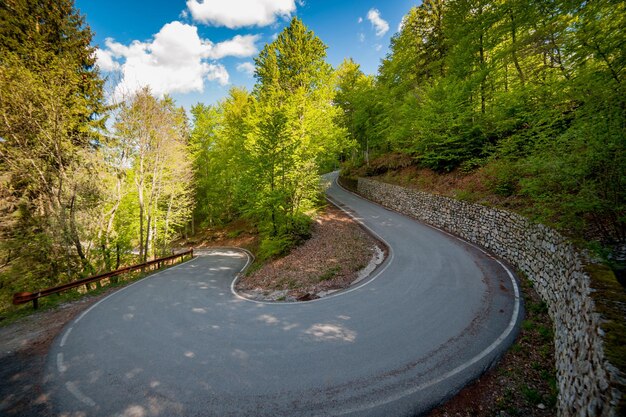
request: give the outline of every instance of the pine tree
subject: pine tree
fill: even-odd
[[[383,60],[379,69],[378,82],[381,87],[381,100],[385,115],[381,121],[384,131],[383,135],[387,138],[391,145],[399,149],[410,146],[419,134],[412,125],[412,116],[416,107],[421,105],[424,95],[424,89],[428,88],[437,77],[443,76],[446,70],[446,61],[448,46],[443,25],[445,9],[445,2],[441,0],[426,0],[419,6],[413,7],[403,19],[401,30],[391,40],[389,55]]]
[[[12,55],[17,59],[22,67],[37,73],[59,66],[63,67],[78,79],[71,92],[80,95],[81,100],[74,103],[74,112],[80,112],[80,122],[99,121],[97,116],[105,112],[103,101],[103,82],[95,66],[95,48],[90,44],[93,36],[91,30],[85,23],[84,17],[74,7],[73,0],[41,0],[37,1],[21,0],[6,0],[0,6],[0,50],[3,55]]]

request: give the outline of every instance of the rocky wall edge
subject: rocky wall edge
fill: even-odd
[[[554,323],[556,368],[559,393],[557,408],[561,417],[577,416],[582,417],[612,417],[617,415],[623,381],[618,370],[607,361],[604,353],[603,332],[600,325],[602,319],[591,296],[593,290],[581,256],[572,243],[552,228],[533,222],[515,213],[359,177],[357,188],[359,194],[384,206],[454,234],[468,241],[481,246],[518,268],[532,281],[537,292],[546,303]]]

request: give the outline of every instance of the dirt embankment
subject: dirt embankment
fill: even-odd
[[[385,246],[370,235],[354,220],[340,209],[329,205],[315,220],[311,238],[282,258],[269,261],[253,272],[241,278],[237,284],[237,290],[251,298],[276,301],[290,301],[315,299],[348,287],[366,275],[369,269],[378,264],[384,259]]]

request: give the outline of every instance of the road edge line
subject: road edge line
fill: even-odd
[[[255,300],[244,296],[238,293],[235,288],[237,282],[241,277],[241,275],[249,265],[248,263],[237,275],[231,283],[231,292],[239,299],[259,304],[282,305],[291,305],[304,304],[318,302],[345,295],[366,286],[378,278],[389,266],[395,258],[393,250],[387,241],[351,213],[340,206],[326,195],[326,199],[356,222],[375,238],[385,245],[389,252],[389,254],[382,263],[377,266],[367,277],[362,279],[357,285],[348,287],[326,296],[311,300],[301,301],[269,301]],[[248,250],[241,248],[236,248],[243,251],[254,259],[254,257]],[[342,189],[346,190],[339,185],[335,179],[336,184]]]

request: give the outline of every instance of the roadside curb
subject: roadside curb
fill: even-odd
[[[242,248],[230,248],[240,250],[246,253],[248,257],[248,262],[237,275],[231,284],[231,292],[238,298],[243,300],[260,304],[286,305],[312,303],[321,301],[344,295],[361,288],[374,281],[391,263],[394,257],[392,248],[383,238],[358,219],[355,215],[345,208],[342,204],[335,201],[326,194],[326,200],[350,217],[360,227],[381,245],[384,256],[383,260],[377,264],[375,268],[366,275],[354,281],[347,287],[337,290],[315,299],[299,301],[283,301],[263,300],[255,299],[248,297],[236,290],[236,285],[243,273],[247,270],[254,260],[254,256],[247,250]],[[342,190],[348,191],[337,182],[335,182]]]

